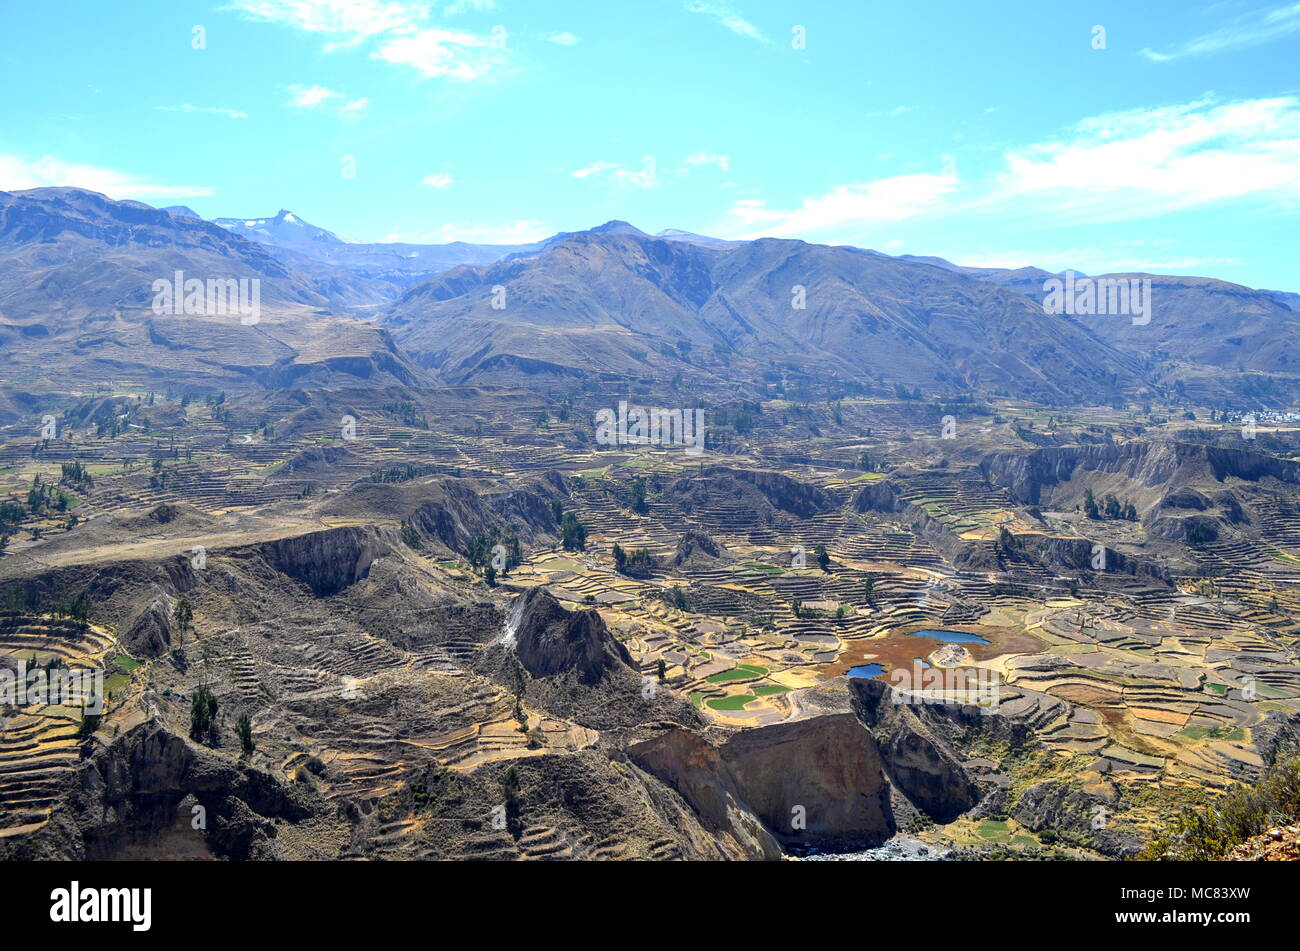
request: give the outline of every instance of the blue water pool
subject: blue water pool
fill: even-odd
[[[990,641],[973,634],[958,632],[931,630],[927,629],[911,632],[908,636],[919,637],[924,637],[951,643],[971,643],[990,644]]]
[[[884,672],[884,666],[878,663],[872,663],[855,666],[850,668],[847,673],[849,677],[859,677],[870,679],[875,677]]]

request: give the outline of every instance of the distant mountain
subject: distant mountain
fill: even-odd
[[[736,359],[755,367],[785,366],[818,376],[883,380],[930,392],[982,388],[1050,398],[1069,396],[1099,400],[1104,392],[1141,385],[1137,364],[1068,319],[1045,314],[1022,296],[960,274],[853,249],[810,245],[800,241],[764,239],[722,248],[651,237],[618,222],[562,238],[538,254],[480,268],[460,267],[408,291],[385,318],[399,343],[421,362],[454,381],[489,380],[521,373],[564,376],[597,373],[666,378],[685,371],[741,379],[729,362]]]
[[[345,376],[399,383],[419,382],[430,368],[449,381],[513,385],[557,377],[669,381],[686,377],[751,388],[789,374],[931,395],[979,392],[1053,401],[1111,402],[1123,395],[1178,388],[1210,401],[1235,393],[1283,404],[1300,391],[1300,294],[1256,290],[1209,278],[1132,274],[1103,277],[1152,281],[1152,319],[1043,313],[1046,270],[961,267],[947,260],[785,240],[727,241],[675,230],[653,237],[622,220],[524,245],[353,244],[284,210],[270,218],[201,220],[186,205],[157,209],[72,187],[0,193],[0,336],[9,383],[63,371],[88,380],[119,377],[221,386],[264,386]],[[263,320],[251,328],[231,318],[154,313],[154,282],[177,273],[203,279],[258,279]],[[346,313],[378,318],[383,329],[337,316]]]
[[[294,245],[306,243],[340,244],[344,243],[333,233],[310,224],[289,211],[282,209],[275,216],[268,218],[215,218],[213,223],[254,240],[277,245]]]
[[[674,229],[665,229],[654,236],[663,240],[678,241],[712,247],[725,248],[734,247],[744,242],[721,239]]]
[[[1284,304],[1293,310],[1300,310],[1300,293],[1289,292],[1273,290],[1261,290],[1260,292]]]
[[[344,241],[331,232],[310,224],[293,213],[283,209],[271,218],[216,218],[213,223],[273,249],[271,253],[298,272],[311,276],[334,306],[356,312],[367,312],[395,300],[407,287],[458,266],[489,264],[511,255],[534,253],[543,243],[517,245],[483,245],[455,242],[446,244],[364,243]]]
[[[1116,348],[1142,358],[1213,367],[1288,374],[1300,373],[1300,316],[1294,308],[1300,306],[1300,295],[1254,289],[1212,278],[1160,275],[1132,272],[1089,276],[1096,280],[1151,281],[1151,306],[1150,323],[1136,323],[1126,315],[1079,315],[1069,318],[1085,326]],[[962,273],[1020,292],[1040,305],[1048,294],[1045,283],[1061,276],[1038,268],[1029,267],[1012,270],[989,268],[960,268]]]
[[[160,386],[189,385],[205,388],[273,387],[306,381],[324,384],[345,379],[395,383],[416,382],[423,374],[396,351],[386,333],[348,318],[329,316],[329,301],[310,277],[289,268],[267,248],[209,222],[75,188],[42,188],[17,192],[0,192],[0,348],[5,382],[36,386],[54,379],[86,386],[112,379],[127,379]],[[174,286],[178,270],[182,280],[257,280],[257,323],[246,323],[240,313],[155,313],[156,281]]]
[[[154,296],[153,281],[174,278],[174,271],[189,269],[196,278],[259,278],[261,307],[268,310],[295,310],[327,306],[328,300],[300,275],[291,271],[265,248],[200,219],[175,215],[132,201],[114,201],[92,191],[59,187],[0,193],[0,310],[10,321],[38,320],[55,324],[111,314],[115,311],[148,312]]]
[[[184,205],[165,206],[162,210],[170,214],[186,217],[197,218],[202,218],[194,210]]]

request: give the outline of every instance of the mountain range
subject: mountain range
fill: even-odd
[[[515,385],[564,379],[695,380],[734,385],[743,394],[787,377],[858,389],[907,387],[926,396],[1007,395],[1045,401],[1104,403],[1172,387],[1278,405],[1291,399],[1296,383],[1292,354],[1300,351],[1300,294],[1246,288],[1212,278],[1153,275],[1105,275],[1150,279],[1153,319],[1145,325],[1123,317],[1047,313],[1041,302],[1051,271],[962,267],[940,258],[888,255],[865,249],[782,239],[731,241],[674,230],[651,236],[621,220],[523,245],[354,243],[283,209],[272,217],[201,219],[184,205],[161,209],[72,187],[0,192],[0,336],[11,381],[35,387],[56,367],[91,382],[116,376],[213,386],[277,386],[289,381],[371,380]],[[179,270],[191,276],[259,279],[263,318],[251,329],[225,318],[154,314],[151,285]]]

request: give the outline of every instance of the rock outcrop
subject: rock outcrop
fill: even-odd
[[[525,669],[533,678],[546,678],[571,673],[581,685],[593,685],[615,671],[633,672],[633,663],[626,649],[610,634],[598,612],[594,609],[569,612],[548,591],[539,587],[530,589],[516,600],[508,622],[507,639],[513,638],[516,654]]]
[[[961,764],[963,759],[944,737],[942,729],[937,729],[928,721],[936,715],[937,706],[895,703],[894,690],[884,681],[850,677],[854,711],[876,739],[884,772],[893,786],[912,804],[939,822],[949,822],[976,805],[981,795],[979,788]],[[945,714],[979,726],[982,716],[977,708],[951,704]]]
[[[778,858],[782,846],[827,847],[880,844],[896,831],[889,803],[889,791],[875,739],[852,714],[839,713],[772,725],[741,732],[716,746],[691,731],[676,728],[627,750],[632,760],[676,789],[698,813],[707,827],[728,833],[757,858]]]
[[[216,856],[237,860],[274,857],[271,840],[276,836],[276,821],[298,821],[312,814],[304,789],[285,785],[267,773],[197,746],[154,721],[147,721],[115,738],[110,744],[93,750],[79,768],[77,785],[69,794],[67,808],[36,834],[13,844],[22,853],[0,856],[8,858],[39,858],[54,856],[93,860],[112,859],[133,842],[153,838],[175,824],[179,806],[188,798],[198,807],[194,812],[209,849]]]
[[[371,527],[355,527],[349,526],[301,535],[264,543],[257,547],[269,565],[284,574],[307,585],[317,597],[334,595],[365,577],[376,559],[392,551],[392,544],[382,536],[382,530]]]

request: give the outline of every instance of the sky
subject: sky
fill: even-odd
[[[729,238],[773,236],[946,258],[966,265],[1199,274],[1253,286],[1300,291],[1300,2],[1231,0],[982,0],[820,0],[134,0],[124,3],[5,0],[0,11],[0,82],[8,93],[0,126],[0,190],[71,184],[159,206],[186,203],[204,217],[266,217],[282,208],[353,241],[521,243],[622,218],[650,233],[673,228]]]

